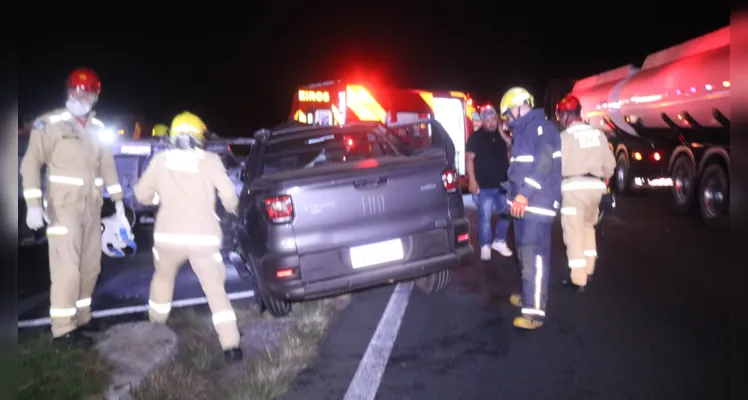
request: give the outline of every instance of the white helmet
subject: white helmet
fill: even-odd
[[[116,214],[111,216],[101,219],[102,235],[102,252],[109,257],[116,258],[122,258],[128,255],[132,257],[136,253],[137,245],[134,241],[134,237],[126,227],[124,227],[120,221],[117,221]]]

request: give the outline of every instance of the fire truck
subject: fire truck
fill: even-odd
[[[567,81],[565,89],[561,80],[550,83],[545,105],[555,105],[559,98],[569,92],[581,99],[583,119],[590,125],[601,128],[607,135],[617,161],[613,183],[620,194],[646,188],[663,188],[672,190],[675,206],[682,212],[699,210],[704,221],[711,226],[727,226],[729,205],[730,123],[730,26],[721,29],[647,56],[641,68],[628,65],[572,82]],[[553,112],[551,106],[546,109],[549,118]]]
[[[425,118],[434,118],[443,126],[453,140],[456,150],[456,164],[459,175],[464,178],[465,174],[465,166],[464,157],[467,138],[473,131],[473,114],[476,110],[469,95],[458,91],[436,91],[382,87],[337,81],[328,81],[300,87],[293,102],[290,119],[306,124],[337,125],[359,121],[378,121],[386,124],[407,122]],[[461,179],[461,186],[465,186],[465,179]]]

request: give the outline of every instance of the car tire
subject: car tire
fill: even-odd
[[[712,164],[707,167],[702,174],[699,186],[699,203],[701,216],[705,223],[711,227],[724,229],[728,227],[729,207],[729,181],[727,173],[721,165],[717,164]]]
[[[443,270],[417,279],[415,281],[416,286],[423,292],[427,294],[441,292],[448,286],[451,278],[451,272],[448,268]]]
[[[696,205],[697,182],[696,178],[695,167],[688,156],[680,156],[675,161],[672,168],[671,177],[673,182],[672,191],[674,201],[676,209],[682,213],[688,213],[694,210]]]
[[[285,317],[291,312],[292,308],[292,304],[287,301],[274,298],[272,296],[261,293],[262,306],[274,317]]]
[[[617,156],[616,163],[615,172],[614,176],[615,188],[618,195],[623,196],[629,194],[630,190],[629,164],[628,163],[627,154],[623,151]]]

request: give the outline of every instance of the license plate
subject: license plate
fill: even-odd
[[[404,259],[404,250],[400,239],[393,239],[387,241],[375,243],[354,247],[350,249],[351,262],[354,269],[362,268],[370,266]]]

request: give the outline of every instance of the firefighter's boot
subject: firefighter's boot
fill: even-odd
[[[225,350],[224,353],[225,361],[229,364],[240,362],[243,358],[243,352],[241,348],[235,348],[233,349]]]
[[[64,335],[57,337],[53,338],[53,343],[57,345],[68,347],[72,347],[84,349],[91,347],[95,341],[91,338],[83,335],[81,331],[76,329]]]
[[[577,292],[584,292],[585,290],[585,286],[581,286],[577,285],[567,278],[561,281],[562,286]],[[589,279],[588,282],[589,284]]]
[[[516,317],[513,322],[514,327],[516,328],[528,330],[534,330],[539,328],[543,326],[543,319],[535,318],[529,315],[521,315],[523,316]]]
[[[521,294],[515,293],[514,293],[510,295],[509,301],[511,305],[518,308],[522,308],[522,298]]]

